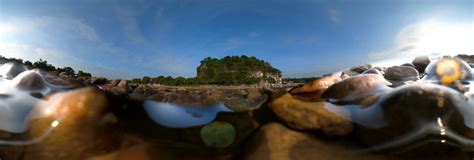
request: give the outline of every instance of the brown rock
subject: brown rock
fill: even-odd
[[[385,73],[385,77],[387,80],[396,81],[408,81],[410,80],[415,81],[419,79],[419,74],[417,70],[415,68],[407,66],[394,66],[388,68]]]
[[[338,160],[344,160],[348,159],[361,160],[390,159],[386,156],[373,154],[364,154],[356,152],[357,148],[352,144],[339,141],[326,141],[315,137],[311,135],[294,131],[289,129],[278,123],[270,123],[260,128],[254,136],[250,140],[250,141],[246,146],[244,153],[243,159],[250,160],[291,160],[295,159],[302,160],[325,159]]]
[[[319,130],[323,132],[327,135],[344,135],[349,134],[352,130],[352,123],[347,119],[350,119],[348,114],[336,108],[330,111],[325,108],[325,102],[305,102],[294,98],[289,94],[285,94],[279,98],[272,101],[269,105],[272,110],[278,118],[284,122],[289,126],[295,129],[302,130]]]
[[[322,98],[331,99],[340,102],[344,103],[351,102],[355,102],[363,99],[373,94],[373,93],[377,88],[383,86],[391,84],[380,75],[372,74],[363,74],[365,75],[360,75],[348,78],[335,84],[330,87],[322,94]]]
[[[302,100],[307,101],[319,101],[324,100],[321,98],[321,94],[329,87],[342,79],[340,75],[332,74],[321,78],[307,83],[302,86],[296,87],[290,90],[289,93],[293,94],[296,97]]]

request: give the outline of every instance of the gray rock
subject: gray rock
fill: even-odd
[[[383,76],[383,73],[377,69],[373,68],[370,69],[365,71],[361,74],[375,74]]]
[[[394,86],[398,86],[404,84],[404,82],[409,81],[415,81],[419,80],[419,73],[415,68],[406,66],[392,66],[394,67],[389,67],[386,71],[384,77],[388,80],[394,84]]]
[[[5,64],[4,63],[1,67],[0,65],[0,76],[1,76],[7,79],[12,79],[18,75],[19,74],[23,72],[28,70],[27,67],[20,63],[14,62],[9,62]]]
[[[38,73],[34,71],[26,71],[21,73],[13,79],[14,82],[16,86],[17,87],[21,89],[28,90],[41,90],[46,88],[46,85],[43,77]]]
[[[378,88],[383,86],[390,85],[390,83],[384,79],[381,75],[373,74],[364,74],[362,75],[354,76],[338,82],[331,86],[323,93],[321,97],[325,99],[331,99],[338,102],[343,103],[350,103],[362,100],[372,95]]]
[[[415,67],[418,72],[420,73],[424,73],[426,68],[430,63],[431,61],[429,57],[427,56],[418,56],[420,57],[416,57],[412,62],[412,63]]]

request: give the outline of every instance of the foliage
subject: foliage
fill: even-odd
[[[270,63],[260,60],[253,56],[249,57],[244,55],[240,56],[227,56],[221,59],[214,58],[208,57],[201,61],[200,65],[197,69],[197,77],[203,80],[209,84],[223,84],[227,85],[246,84],[253,84],[257,83],[261,81],[265,81],[271,83],[275,83],[276,80],[271,77],[281,77],[281,71],[277,69],[272,67]]]
[[[74,69],[70,67],[57,68],[51,64],[50,64],[45,60],[41,59],[33,63],[29,61],[23,61],[22,59],[12,58],[6,58],[0,55],[0,64],[6,63],[9,62],[14,62],[21,63],[25,65],[30,68],[36,68],[41,69],[47,71],[56,71],[60,73],[61,72],[65,72],[69,75],[76,75]],[[89,73],[82,71],[78,71],[77,76],[78,77],[91,77],[93,76]]]
[[[69,75],[74,75],[75,73],[75,71],[70,67],[64,67],[62,68],[58,68],[57,71],[60,72],[64,72],[68,74]]]
[[[213,58],[208,57],[201,61],[200,65],[197,69],[197,76],[189,78],[179,77],[174,78],[170,76],[163,76],[151,77],[145,76],[140,79],[138,78],[132,79],[132,83],[142,83],[146,84],[150,83],[157,84],[177,86],[184,85],[208,85],[206,84],[229,85],[252,84],[261,82],[276,83],[276,80],[270,76],[281,77],[281,71],[272,67],[269,63],[254,57],[249,57],[244,55],[242,56],[227,56],[221,59]],[[260,72],[261,76],[255,75]]]
[[[77,74],[78,77],[91,77],[93,76],[89,73],[85,72],[81,70],[79,70]]]

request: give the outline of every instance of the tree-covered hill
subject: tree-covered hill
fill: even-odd
[[[281,83],[281,71],[271,66],[271,64],[262,60],[260,60],[255,57],[250,57],[244,55],[240,56],[227,56],[220,59],[208,57],[201,61],[200,66],[197,67],[197,78],[201,79],[211,84],[251,84],[258,83],[262,81],[270,83]]]

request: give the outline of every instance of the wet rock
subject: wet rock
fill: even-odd
[[[28,70],[27,67],[20,63],[14,62],[9,62],[7,63],[6,63],[1,66],[0,67],[0,76],[5,78],[8,79],[12,79],[15,77],[19,74],[27,70]]]
[[[298,98],[302,100],[309,101],[319,101],[324,100],[321,98],[321,94],[329,87],[342,79],[339,75],[335,74],[331,74],[331,75],[326,76],[307,83],[302,86],[299,86],[292,89],[288,92],[294,95]]]
[[[383,73],[377,69],[373,68],[372,68],[370,69],[369,69],[363,72],[362,74],[377,74],[383,76]]]
[[[334,102],[343,103],[356,103],[375,93],[380,88],[390,84],[389,82],[384,79],[381,75],[371,74],[363,74],[365,75],[360,75],[348,78],[335,84],[330,87],[322,94],[322,98],[329,99]]]
[[[383,114],[383,120],[370,120],[374,122],[383,122],[385,126],[376,128],[366,126],[366,124],[356,125],[355,132],[360,141],[368,145],[373,145],[382,144],[396,140],[404,136],[407,136],[426,126],[430,127],[433,124],[439,124],[436,119],[441,118],[442,122],[446,126],[451,130],[455,130],[462,135],[464,134],[462,131],[464,126],[463,119],[459,111],[457,111],[451,96],[458,97],[462,97],[462,95],[458,92],[449,88],[438,85],[428,84],[410,84],[397,88],[379,99],[379,106],[372,106],[375,107],[381,107],[383,111],[382,113],[372,113],[375,114]],[[433,129],[433,136],[437,132]],[[374,118],[376,115],[368,116]],[[421,140],[424,138],[422,137],[416,140]],[[401,145],[397,147],[405,147]],[[428,135],[424,137],[429,137]]]
[[[414,68],[406,66],[392,66],[394,67],[389,67],[386,71],[384,77],[388,80],[393,83],[394,87],[395,86],[403,85],[405,82],[410,81],[415,81],[419,80],[419,75],[418,71]]]
[[[202,160],[207,160],[211,159],[220,160],[228,160],[235,159],[231,153],[227,152],[217,152],[200,148],[195,147],[197,146],[183,145],[170,144],[164,145],[157,145],[142,143],[144,144],[139,144],[132,147],[119,150],[106,154],[89,158],[88,160],[128,160],[132,159],[137,160],[152,160],[156,159],[171,160],[185,159]]]
[[[13,79],[14,82],[16,86],[17,87],[24,90],[42,90],[46,88],[46,83],[45,85],[44,79],[40,74],[34,71],[26,71],[21,73]]]
[[[373,65],[367,64],[365,65],[363,65],[351,68],[351,70],[356,72],[358,73],[362,73],[367,70],[373,67],[371,66]]]
[[[104,93],[100,90],[96,88],[92,87],[87,88],[79,89],[67,92],[55,94],[48,98],[48,102],[44,105],[52,105],[47,108],[52,109],[61,116],[65,118],[61,122],[69,122],[74,123],[90,119],[99,119],[103,114],[106,109],[107,103],[107,99]]]
[[[354,145],[338,141],[327,141],[313,136],[309,134],[302,133],[291,130],[278,123],[270,123],[263,126],[252,136],[245,148],[243,159],[250,160],[276,159],[281,160],[290,160],[295,159],[302,160],[325,159],[343,160],[344,159],[361,159],[365,160],[382,159],[390,159],[390,158],[382,155],[370,154],[362,154],[355,152],[357,149]]]
[[[262,91],[261,93],[260,89],[256,88],[251,88],[253,89],[250,89],[248,94],[247,97],[247,98],[251,99],[255,99],[260,97],[261,95],[262,97]]]
[[[289,94],[285,94],[277,99],[273,100],[269,105],[272,110],[278,118],[292,128],[300,130],[307,130],[314,131],[319,130],[323,132],[327,135],[346,135],[352,131],[352,124],[349,120],[349,115],[341,110],[335,108],[331,111],[326,108],[327,103],[323,102],[304,102],[294,98]]]
[[[416,57],[412,62],[412,63],[415,67],[418,72],[420,73],[424,73],[426,68],[430,63],[431,61],[429,57],[427,56],[418,56],[420,57]]]

